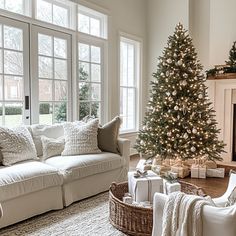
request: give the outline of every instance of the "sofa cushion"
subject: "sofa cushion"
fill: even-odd
[[[30,161],[26,162],[19,163],[9,167],[0,167],[0,202],[6,200],[12,199],[22,195],[41,190],[50,187],[55,186],[62,185],[63,181],[63,177],[58,173],[57,169],[53,167],[37,161]]]
[[[120,168],[123,164],[122,158],[119,154],[110,153],[102,152],[104,153],[95,154],[91,154],[75,156],[58,156],[49,158],[44,162],[46,163],[57,168],[64,175],[65,181],[66,182],[68,182],[82,178],[92,175],[109,171],[115,169]]]
[[[50,138],[54,138],[55,139],[64,136],[64,132],[63,125],[61,124],[56,124],[52,125],[33,125],[31,126],[33,141],[34,141],[37,152],[37,156],[42,156],[43,154],[41,138],[43,136]]]

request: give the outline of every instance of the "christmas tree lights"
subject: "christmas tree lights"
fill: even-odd
[[[193,158],[204,157],[210,160],[222,160],[220,155],[224,148],[224,143],[218,140],[218,135],[219,131],[216,126],[215,111],[212,109],[206,93],[205,78],[202,72],[202,67],[197,59],[197,55],[191,39],[186,30],[184,30],[182,25],[178,24],[173,35],[169,37],[168,42],[158,63],[157,70],[153,75],[154,79],[151,83],[151,94],[143,124],[138,136],[135,147],[139,152],[153,157],[158,156],[162,159],[172,158],[171,159],[179,158],[183,160]]]

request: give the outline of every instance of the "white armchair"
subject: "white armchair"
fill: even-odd
[[[217,207],[205,205],[203,208],[202,220],[203,222],[203,236],[236,236],[236,205],[229,207]],[[160,193],[155,193],[153,203],[154,203],[153,208],[153,229],[152,236],[161,236],[162,228],[162,220],[163,212],[164,206],[168,196]],[[229,182],[227,191],[222,197],[213,199],[217,206],[223,206],[227,200],[228,196],[236,185],[236,174],[231,174]]]

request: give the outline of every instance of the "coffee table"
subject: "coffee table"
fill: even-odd
[[[122,200],[124,194],[128,192],[128,182],[119,183],[119,184],[113,183],[112,184],[109,191],[109,211],[110,213],[109,218],[110,222],[114,227],[123,232],[129,235],[142,236],[149,236],[152,234],[153,218],[153,208],[146,208],[125,203]],[[181,185],[181,191],[186,193],[200,196],[204,196],[206,195],[202,188],[197,187],[197,186],[190,183],[185,182],[181,180],[179,182]]]

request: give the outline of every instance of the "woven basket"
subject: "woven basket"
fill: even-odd
[[[109,195],[109,208],[110,212],[109,219],[112,225],[121,231],[129,235],[142,236],[149,236],[152,234],[153,214],[153,209],[140,207],[129,204],[123,203],[122,200],[124,194],[128,192],[128,182],[117,184],[113,182],[110,188]],[[178,181],[181,185],[181,190],[188,194],[192,194],[201,196],[205,196],[204,191],[200,188],[192,184],[182,181]]]

